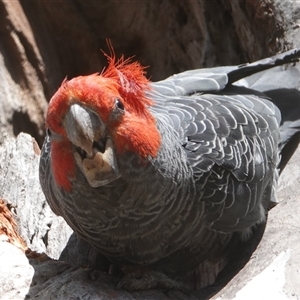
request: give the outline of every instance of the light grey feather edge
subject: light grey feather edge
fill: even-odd
[[[157,103],[156,108],[159,112],[159,106],[162,105],[162,113],[168,108],[170,118],[175,128],[178,132],[183,143],[188,150],[187,154],[194,169],[200,169],[200,172],[210,172],[211,168],[216,164],[226,166],[226,159],[224,153],[219,154],[215,152],[222,152],[222,146],[220,142],[227,143],[228,136],[222,132],[222,127],[217,134],[213,120],[217,118],[212,115],[210,120],[206,119],[207,108],[203,107],[204,102],[207,107],[217,105],[227,109],[229,104],[228,114],[225,119],[226,124],[233,122],[243,115],[250,113],[246,118],[246,123],[249,136],[259,134],[263,139],[267,138],[265,148],[274,153],[266,153],[274,158],[274,166],[278,163],[277,159],[278,155],[274,149],[278,143],[277,128],[278,130],[280,119],[280,114],[277,107],[267,100],[253,95],[243,95],[228,96],[203,94],[210,92],[220,92],[227,86],[227,74],[233,70],[237,70],[238,67],[221,67],[217,68],[187,71],[173,76],[161,82],[153,83],[153,91],[151,95]],[[243,173],[243,166],[237,161],[235,161],[231,170],[239,181],[243,181],[239,174]],[[270,178],[270,194],[271,201],[276,201],[273,186],[275,180]],[[217,218],[212,221],[216,223],[223,217],[222,226],[226,223],[226,218],[222,212]],[[227,230],[239,228],[240,218],[238,218],[235,223],[230,225]],[[238,146],[234,145],[233,149],[242,148],[241,143],[237,140]],[[230,116],[231,108],[235,106],[235,111],[234,115]],[[255,214],[254,218],[263,213],[259,211]],[[248,207],[254,207],[253,203],[248,203]],[[201,131],[203,134],[203,139],[199,139]],[[263,71],[262,76],[267,72],[273,73],[272,71]],[[205,118],[208,124],[202,124]],[[244,211],[242,218],[247,215]],[[198,163],[204,161],[203,165]],[[248,202],[254,200],[249,198]],[[230,128],[234,129],[235,124]],[[219,118],[218,123],[223,118]],[[261,123],[258,128],[257,123]],[[214,151],[217,147],[219,151]],[[270,62],[267,58],[266,63]],[[204,114],[202,110],[206,110]],[[208,131],[206,127],[210,127]],[[256,132],[257,128],[260,132]],[[217,225],[216,228],[221,227]]]

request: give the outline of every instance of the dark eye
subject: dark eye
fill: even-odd
[[[121,100],[118,98],[116,98],[115,101],[115,107],[120,110],[123,111],[125,110],[123,109],[125,109],[123,104]]]

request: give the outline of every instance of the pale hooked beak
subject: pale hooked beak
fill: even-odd
[[[111,138],[107,134],[106,127],[98,115],[91,110],[78,104],[72,104],[63,121],[67,136],[74,146],[74,157],[79,168],[87,180],[90,186],[95,187],[102,186],[120,177],[119,170],[113,145]]]

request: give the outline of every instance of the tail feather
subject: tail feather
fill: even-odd
[[[280,149],[282,149],[296,133],[300,131],[300,91],[295,89],[290,89],[284,88],[286,89],[278,89],[267,91],[265,91],[265,94],[272,99],[273,103],[280,109],[281,115],[280,133],[281,137]]]
[[[228,73],[228,84],[231,84],[242,79],[254,75],[258,75],[260,78],[264,74],[268,74],[268,72],[260,73],[269,69],[272,69],[272,73],[274,73],[274,67],[279,66],[290,64],[294,64],[299,61],[300,53],[300,49],[294,49],[284,53],[260,60],[253,63],[241,65],[237,69],[233,70]]]
[[[279,149],[282,155],[282,162],[279,169],[282,170],[286,163],[294,152],[300,140],[300,112],[300,67],[297,63],[300,52],[298,48],[285,53],[253,63],[232,71],[228,75],[229,81],[235,83],[232,85],[242,86],[262,93],[269,97],[274,104],[279,108],[281,114],[280,135],[280,139]],[[246,78],[243,76],[251,74]]]

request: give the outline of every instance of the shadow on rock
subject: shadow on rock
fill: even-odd
[[[65,249],[62,252],[59,260],[52,260],[45,255],[37,254],[33,252],[27,254],[29,262],[34,269],[34,275],[26,299],[116,299],[181,299],[185,300],[198,299],[208,299],[225,287],[228,282],[239,272],[249,260],[257,247],[264,233],[265,224],[262,224],[256,228],[250,241],[243,243],[237,241],[232,247],[228,253],[228,264],[216,277],[215,283],[191,294],[187,295],[175,290],[169,291],[152,290],[144,291],[128,292],[124,290],[118,290],[116,287],[122,276],[121,271],[113,276],[109,274],[112,269],[111,265],[108,259],[99,253],[85,241],[72,234]],[[201,274],[196,274],[196,276],[201,276]],[[119,269],[115,268],[114,272]]]

